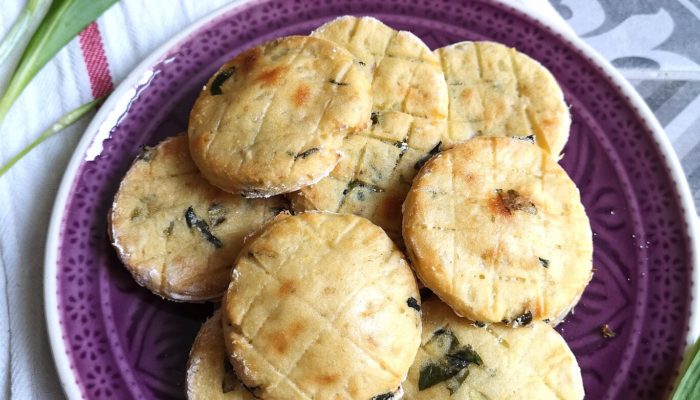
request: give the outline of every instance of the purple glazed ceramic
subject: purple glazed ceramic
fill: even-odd
[[[153,144],[185,129],[190,107],[206,78],[231,56],[262,41],[289,34],[305,34],[333,17],[348,14],[376,16],[393,27],[412,31],[433,48],[464,40],[494,40],[517,48],[548,66],[562,86],[573,114],[572,132],[562,163],[580,189],[594,232],[594,277],[574,313],[558,328],[574,351],[582,369],[588,399],[657,399],[664,396],[672,386],[685,344],[691,319],[694,252],[693,231],[687,222],[693,212],[684,182],[678,180],[677,160],[669,157],[668,144],[659,138],[659,128],[631,92],[577,44],[511,7],[485,0],[456,3],[448,0],[341,0],[295,1],[269,0],[230,6],[197,26],[138,67],[97,115],[74,157],[58,197],[47,246],[46,309],[52,345],[66,393],[72,398],[107,399],[184,399],[185,364],[195,333],[213,306],[165,302],[137,285],[119,262],[105,234],[107,212],[121,178],[142,144]],[[607,323],[618,335],[604,340],[599,330]]]

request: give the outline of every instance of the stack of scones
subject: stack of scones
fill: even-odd
[[[221,306],[202,327],[190,352],[186,390],[189,399],[583,399],[582,373],[572,352],[554,328],[575,306],[592,276],[592,234],[577,187],[557,162],[569,135],[570,115],[561,90],[551,73],[536,61],[514,49],[493,42],[461,42],[432,51],[413,33],[393,30],[375,18],[346,16],[329,22],[308,35],[274,39],[236,55],[208,80],[191,110],[187,132],[141,150],[119,187],[109,217],[109,235],[118,255],[137,282],[163,298],[184,302],[215,302]]]

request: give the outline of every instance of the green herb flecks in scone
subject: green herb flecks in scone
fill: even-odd
[[[185,210],[185,221],[188,227],[189,228],[198,230],[206,240],[212,244],[216,249],[223,247],[223,243],[217,237],[212,234],[208,223],[198,217],[191,206]]]
[[[227,68],[222,70],[217,74],[213,80],[211,85],[210,90],[211,95],[222,95],[223,93],[221,87],[227,79],[229,79],[235,72],[235,68]]]
[[[193,159],[207,179],[216,186],[226,191],[250,197],[265,197],[291,192],[311,184],[328,175],[343,155],[341,148],[343,137],[365,128],[370,123],[371,99],[369,80],[349,52],[329,41],[306,36],[290,36],[272,40],[244,51],[225,64],[209,80],[196,101],[190,114],[188,133]]]
[[[479,355],[468,345],[464,346],[460,345],[459,341],[448,327],[438,329],[433,334],[433,336],[424,346],[426,352],[437,357],[433,360],[428,362],[421,367],[420,371],[418,384],[419,390],[423,390],[433,386],[444,381],[451,395],[457,390],[469,373],[468,366],[471,364],[482,366],[483,362]]]
[[[304,151],[295,155],[295,159],[300,159],[298,158],[304,159],[315,153],[319,152],[319,148],[315,147],[313,148],[311,148]]]
[[[403,205],[403,238],[414,268],[421,281],[459,314],[472,320],[490,323],[503,322],[523,327],[533,321],[549,320],[555,325],[575,306],[591,278],[593,245],[591,227],[576,186],[566,172],[547,152],[526,142],[504,137],[476,138],[439,153],[425,164],[414,181]]]
[[[584,396],[584,391],[581,372],[573,354],[562,337],[550,326],[542,322],[533,322],[524,327],[514,328],[505,325],[476,323],[458,316],[435,296],[423,298],[422,316],[423,329],[421,346],[403,385],[406,400],[430,400],[443,399],[458,400],[493,399],[581,400]]]
[[[260,227],[268,219],[274,216],[285,203],[279,198],[254,200],[226,193],[208,183],[201,175],[189,156],[187,136],[181,135],[166,140],[155,147],[144,147],[125,176],[115,197],[110,216],[110,235],[118,255],[138,282],[160,296],[178,301],[200,301],[220,298],[225,290],[231,265],[242,245],[243,238]]]
[[[291,195],[292,207],[297,211],[317,210],[355,214],[366,217],[383,228],[395,239],[400,239],[401,205],[414,177],[423,163],[443,149],[468,138],[457,135],[449,137],[447,127],[447,89],[441,69],[439,58],[418,38],[409,32],[395,30],[374,18],[346,16],[327,23],[313,32],[312,36],[330,40],[351,52],[371,81],[373,99],[370,127],[344,139],[342,150],[345,155],[328,177]]]

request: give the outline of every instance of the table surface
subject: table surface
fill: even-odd
[[[700,205],[700,0],[655,0],[651,1],[589,0],[549,0],[551,4],[576,33],[614,65],[637,89],[663,126],[680,160],[687,177],[696,206]]]

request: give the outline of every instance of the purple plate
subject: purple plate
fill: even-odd
[[[573,115],[572,133],[562,163],[579,187],[594,230],[594,277],[574,313],[558,328],[574,351],[581,366],[588,398],[657,399],[668,393],[674,381],[689,332],[694,336],[692,286],[695,272],[694,209],[679,164],[651,113],[625,81],[578,39],[548,27],[519,9],[491,1],[406,0],[356,1],[339,0],[305,1],[268,0],[228,6],[171,41],[138,67],[106,102],[88,129],[69,166],[57,198],[47,244],[45,287],[49,336],[64,389],[69,398],[184,399],[185,364],[196,330],[213,309],[211,305],[188,305],[164,301],[138,286],[119,262],[105,234],[107,212],[119,182],[142,144],[153,144],[185,129],[191,104],[206,78],[231,56],[264,40],[291,34],[305,34],[330,19],[344,14],[373,15],[393,27],[412,31],[433,48],[464,40],[494,40],[517,48],[548,66],[562,86]],[[599,330],[607,323],[618,335],[604,340]]]

